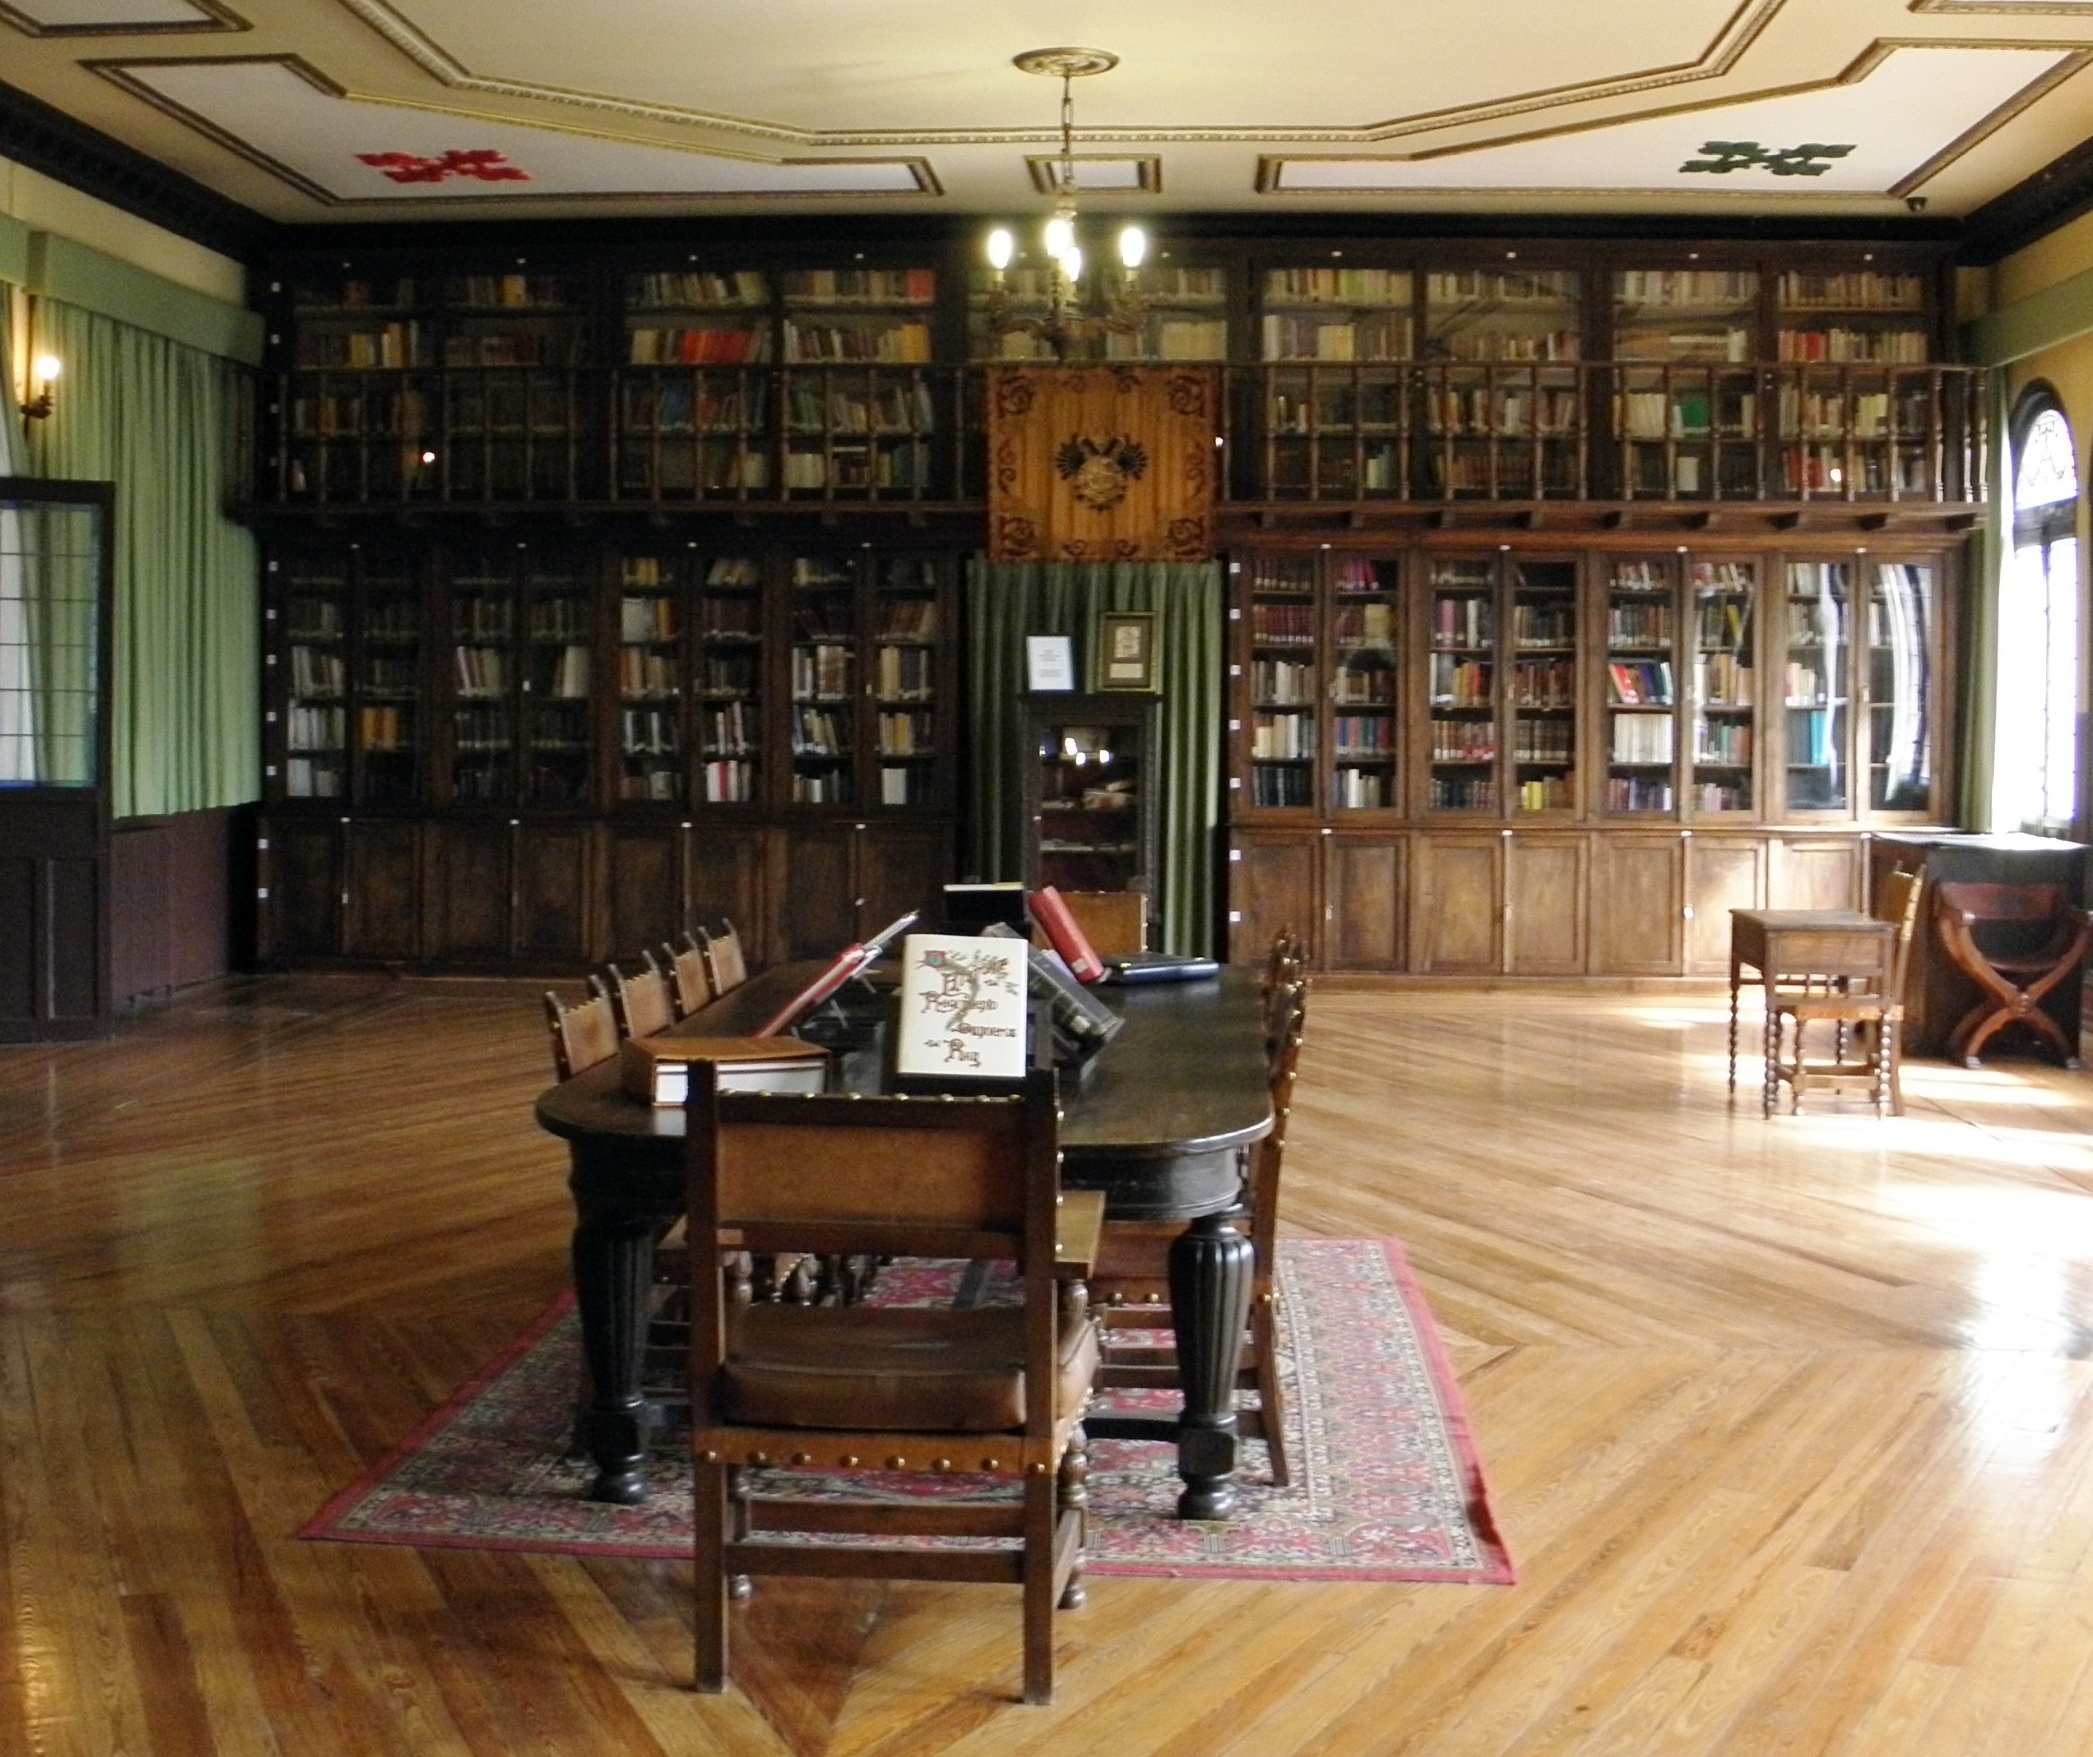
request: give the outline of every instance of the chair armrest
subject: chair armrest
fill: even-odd
[[[1087,1277],[1093,1272],[1100,1254],[1105,1208],[1105,1192],[1098,1190],[1063,1190],[1057,1207],[1055,1252],[1057,1269],[1064,1274]]]

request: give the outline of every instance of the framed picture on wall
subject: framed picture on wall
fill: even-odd
[[[1101,690],[1155,691],[1157,684],[1153,612],[1109,612],[1098,615],[1094,645],[1093,668],[1094,688]]]
[[[1065,635],[1027,635],[1025,639],[1027,689],[1033,693],[1072,692],[1076,687],[1072,637]]]

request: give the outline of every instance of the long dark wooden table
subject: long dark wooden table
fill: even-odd
[[[1191,983],[1099,991],[1127,1020],[1084,1078],[1064,1080],[1062,1137],[1064,1185],[1105,1191],[1107,1216],[1187,1222],[1172,1251],[1171,1279],[1185,1405],[1175,1425],[1184,1517],[1223,1518],[1233,1507],[1237,1439],[1233,1394],[1250,1289],[1251,1247],[1230,1221],[1242,1196],[1242,1149],[1272,1128],[1258,983],[1252,973],[1225,969],[1217,978]],[[539,1125],[569,1143],[574,1202],[573,1271],[592,1392],[582,1423],[584,1442],[598,1470],[586,1497],[629,1505],[645,1495],[640,1475],[646,1426],[642,1373],[656,1240],[685,1210],[684,1112],[648,1105],[623,1093],[615,1059],[547,1090],[535,1106]],[[774,967],[677,1027],[706,1037],[748,1034],[778,1010],[821,966],[808,963]],[[1138,1424],[1118,1421],[1097,1431],[1133,1432]],[[855,1083],[868,1081],[860,1058]]]

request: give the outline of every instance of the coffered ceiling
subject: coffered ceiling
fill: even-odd
[[[1118,68],[1074,85],[1079,180],[1089,207],[1254,212],[1433,210],[1895,216],[1968,214],[2093,134],[2093,0],[1390,0],[1164,0],[1043,7],[1006,0],[9,0],[0,0],[0,79],[269,218],[287,221],[713,211],[1025,212],[1057,141],[1059,85],[1014,69],[1013,55],[1059,42],[1114,52]]]

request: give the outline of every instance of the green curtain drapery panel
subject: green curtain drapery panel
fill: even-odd
[[[118,818],[179,813],[245,803],[259,795],[257,560],[252,535],[224,516],[235,366],[208,353],[53,300],[37,301],[35,346],[65,361],[57,411],[33,425],[28,450],[34,474],[116,484],[112,764],[113,815]]]
[[[975,557],[968,570],[969,814],[972,827],[967,870],[985,880],[1021,878],[1023,772],[1018,705],[1025,686],[1024,638],[1035,633],[1071,635],[1082,682],[1090,677],[1092,636],[1099,613],[1133,611],[1155,614],[1160,708],[1160,869],[1156,877],[1161,949],[1184,954],[1212,951],[1215,847],[1222,750],[1224,591],[1220,564],[997,564]]]

